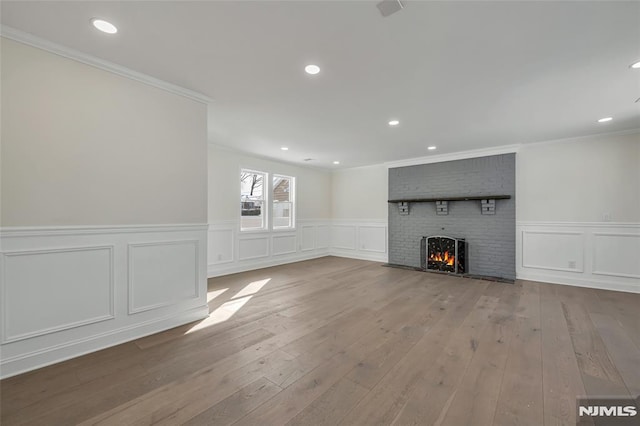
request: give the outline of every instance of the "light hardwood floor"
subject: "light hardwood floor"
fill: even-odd
[[[208,280],[211,318],[12,378],[1,381],[1,421],[3,425],[129,424],[252,425],[528,425],[575,424],[575,399],[577,395],[640,395],[640,295],[520,281],[513,285],[383,267],[379,263],[331,257],[324,258]]]

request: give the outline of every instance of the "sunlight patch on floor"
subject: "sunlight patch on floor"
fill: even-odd
[[[259,291],[272,279],[267,277],[267,279],[255,281],[250,283],[233,296],[230,300],[224,303],[220,306],[210,313],[208,317],[188,330],[185,335],[226,321],[234,315],[238,311]],[[207,293],[207,302],[209,302],[222,294],[228,290],[228,288],[216,290]]]
[[[272,278],[268,278],[266,279],[252,282],[246,286],[235,295],[234,295],[232,299],[238,298],[246,296],[255,294],[265,286]]]
[[[208,303],[216,298],[228,290],[228,288],[226,288],[224,289],[216,290],[208,292],[207,295],[207,303]]]
[[[230,318],[250,300],[252,296],[247,296],[247,297],[236,299],[226,302],[211,313],[207,318],[188,330],[185,334],[189,334],[198,330],[224,322]]]

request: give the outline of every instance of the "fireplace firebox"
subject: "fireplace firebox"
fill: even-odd
[[[458,274],[463,274],[468,273],[468,247],[464,238],[454,238],[446,236],[431,236],[429,237],[423,237],[421,241],[421,259],[422,269],[426,271],[437,271]]]

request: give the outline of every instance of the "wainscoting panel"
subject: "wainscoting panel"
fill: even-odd
[[[363,251],[367,251],[381,253],[386,253],[386,228],[379,226],[358,226],[358,248]]]
[[[238,242],[239,252],[238,258],[241,260],[247,260],[269,257],[269,238],[267,234],[263,236],[241,237]]]
[[[332,225],[331,238],[331,247],[338,249],[355,250],[357,245],[356,236],[357,225],[350,225],[340,224],[338,225]]]
[[[315,238],[316,243],[315,248],[318,249],[328,249],[330,245],[330,240],[331,234],[330,236],[331,229],[329,225],[319,225],[315,227],[316,231],[316,240]]]
[[[315,249],[315,236],[316,228],[312,225],[305,225],[301,227],[301,248],[300,246],[301,251],[309,251]]]
[[[583,272],[584,268],[584,233],[580,232],[533,231],[522,231],[523,260],[522,261],[523,267],[530,268],[575,272]],[[545,247],[548,249],[540,249]]]
[[[206,302],[207,225],[154,225],[150,226],[4,228],[0,230],[2,242],[0,285],[1,306],[0,324],[1,342],[0,375],[7,377],[204,318],[209,314]]]
[[[220,239],[216,244],[223,240],[227,247],[219,247],[220,252],[231,251],[234,246],[238,248],[237,260],[221,264],[210,259],[208,266],[208,276],[213,277],[331,255],[378,261],[387,263],[387,222],[383,220],[298,220],[296,231],[290,233],[281,231],[271,232],[247,233],[235,232],[232,241]],[[209,238],[217,238],[215,231],[224,228],[228,230],[239,229],[238,222],[222,221],[210,223]],[[208,247],[213,247],[211,241]]]
[[[129,244],[129,313],[132,314],[173,304],[180,301],[197,298],[199,294],[198,269],[198,241],[193,239],[188,241],[180,241],[134,244]]]
[[[594,233],[593,273],[599,275],[616,276],[640,279],[640,234],[610,233]]]
[[[272,245],[273,255],[279,255],[296,253],[296,238],[295,234],[293,235],[272,235]]]
[[[517,226],[516,245],[517,278],[562,284],[640,293],[640,224],[626,223],[519,222]]]
[[[113,254],[113,246],[98,246],[10,252],[4,252],[4,277],[2,301],[3,328],[2,333],[2,343],[8,343],[110,319],[114,317]]]
[[[331,245],[330,252],[332,255],[384,262],[388,262],[388,253],[387,222],[376,220],[334,220],[331,226]]]
[[[228,263],[234,261],[234,246],[235,248],[234,239],[234,228],[223,228],[221,229],[209,229],[208,246],[208,263],[211,264]]]

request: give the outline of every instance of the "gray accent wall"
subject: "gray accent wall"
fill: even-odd
[[[515,153],[389,169],[389,199],[477,196],[486,195],[512,195],[510,200],[496,200],[496,210],[494,215],[481,215],[480,201],[449,201],[448,215],[436,215],[435,202],[410,203],[409,215],[400,215],[397,203],[389,203],[389,263],[420,268],[420,240],[423,236],[442,235],[466,239],[469,244],[469,256],[468,270],[470,274],[515,280],[515,222],[516,218],[515,181]]]

